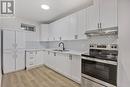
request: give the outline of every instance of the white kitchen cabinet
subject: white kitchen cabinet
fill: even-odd
[[[86,17],[87,21],[87,30],[93,30],[98,29],[99,25],[100,24],[98,24],[100,20],[99,17],[99,0],[93,0],[93,5],[92,5],[86,9],[87,11],[87,19]]]
[[[112,27],[117,27],[117,0],[93,0],[93,5],[87,8],[87,30],[101,29],[102,27],[102,29]]]
[[[38,50],[40,51],[34,50],[36,51],[26,51],[26,67],[27,69],[30,68],[36,67],[44,64],[44,54],[42,53],[45,53],[41,50],[42,51]]]
[[[60,24],[59,25],[60,27],[59,28],[61,31],[60,32],[62,36],[61,35],[62,39],[63,40],[68,40],[72,38],[70,37],[69,36],[71,32],[69,31],[70,29],[69,25],[70,21],[68,16],[66,17],[65,17],[59,20]]]
[[[71,64],[71,60],[69,58],[68,54],[57,53],[56,56],[56,70],[60,73],[66,76],[71,77],[71,73],[70,75],[71,72],[71,68],[70,66]]]
[[[20,70],[25,68],[25,56],[24,52],[25,44],[24,38],[25,40],[24,36],[24,33],[20,31],[14,31],[4,30],[3,33],[3,70],[4,74],[7,73],[8,73]]]
[[[43,65],[44,61],[43,55],[43,51],[36,51],[36,61],[35,62],[37,66],[42,65]]]
[[[69,17],[70,21],[70,25],[68,26],[70,26],[69,33],[68,32],[70,39],[74,40],[72,39],[77,39],[79,38],[75,36],[78,36],[78,15],[79,14],[75,13],[69,16],[70,18]]]
[[[63,35],[61,33],[62,29],[60,27],[60,23],[61,22],[58,21],[54,22],[50,24],[50,29],[51,31],[50,36],[53,38],[51,39],[55,41],[56,40],[60,40],[60,37]]]
[[[70,28],[69,26],[70,24],[69,25],[70,21],[68,15],[67,17],[65,17],[61,19],[50,24],[50,28],[51,30],[49,38],[50,37],[51,37],[53,41],[58,40],[67,40],[71,39],[70,34],[71,36],[72,31],[71,33],[70,30],[69,31]]]
[[[20,70],[25,69],[25,50],[20,49],[22,50],[17,50],[16,53],[16,57],[17,55],[16,60],[16,71]]]
[[[25,32],[17,31],[16,34],[16,47],[17,49],[21,49],[25,48]]]
[[[87,29],[87,14],[86,9],[84,9],[77,12],[78,17],[77,15],[77,31],[78,39],[86,39],[86,37],[85,33]],[[76,13],[75,12],[75,14],[76,14]]]
[[[45,65],[53,69],[59,73],[60,73],[73,80],[79,83],[81,82],[81,60],[80,56],[72,55],[61,53],[50,52],[47,54],[46,52],[45,55],[47,55],[45,59]]]
[[[11,31],[8,30],[4,31],[3,32],[3,44],[4,42],[3,46],[3,50],[10,50],[15,49],[15,31]]]
[[[117,0],[99,0],[100,4],[100,17],[101,27],[103,28],[114,27],[118,26],[117,23],[118,19],[117,21]]]
[[[36,63],[35,64],[36,58],[36,51],[26,51],[26,69],[31,68],[37,65],[35,65]]]
[[[14,72],[16,67],[15,60],[15,56],[14,52],[10,51],[4,51],[3,54],[3,70],[4,68],[3,72],[5,73]]]
[[[71,75],[72,79],[80,83],[81,81],[81,57],[76,55],[70,55],[71,58],[72,56],[71,63]]]
[[[43,24],[41,25],[40,34],[40,41],[49,41],[49,32],[50,34],[49,29],[49,24]]]
[[[49,66],[49,51],[44,51],[43,54],[44,60],[44,64],[47,66]]]

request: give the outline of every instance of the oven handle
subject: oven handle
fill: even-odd
[[[118,63],[114,61],[104,60],[102,60],[94,58],[86,57],[82,57],[82,59],[89,60],[91,61],[103,63],[113,65],[117,65]]]

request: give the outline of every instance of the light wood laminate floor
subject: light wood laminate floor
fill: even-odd
[[[3,76],[2,85],[2,87],[80,87],[80,85],[70,80],[59,74],[48,68],[44,66],[42,67],[41,67],[33,69],[26,71],[26,70],[13,73],[7,74]]]

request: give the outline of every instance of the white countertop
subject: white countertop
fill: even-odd
[[[26,49],[26,51],[43,51],[41,50],[46,51],[54,52],[58,53],[69,54],[81,56],[82,52],[83,53],[85,52],[81,51],[72,50],[60,52],[61,51],[54,51],[54,49],[52,49],[40,48],[42,49],[38,48],[39,49],[36,48],[34,49]]]

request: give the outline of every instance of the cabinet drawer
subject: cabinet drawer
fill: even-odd
[[[104,86],[99,84],[88,79],[84,78],[82,78],[82,87],[106,87]]]
[[[36,55],[36,51],[29,51],[25,53],[27,54],[25,55],[30,56],[35,56]]]
[[[30,58],[29,56],[27,60],[35,60],[35,57],[34,56],[30,56]]]

